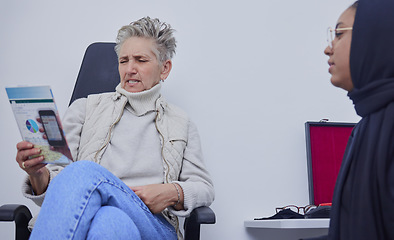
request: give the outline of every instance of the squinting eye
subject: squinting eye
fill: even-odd
[[[342,32],[335,31],[335,37],[339,38],[339,37],[344,33]]]

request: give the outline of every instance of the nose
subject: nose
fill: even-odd
[[[329,46],[327,46],[324,51],[324,54],[328,56],[332,55],[332,48]]]
[[[137,72],[136,68],[136,64],[135,66],[134,61],[130,61],[127,63],[126,72],[128,74],[135,74]]]

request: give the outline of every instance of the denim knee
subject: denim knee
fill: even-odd
[[[77,161],[69,165],[62,170],[59,174],[60,175],[68,175],[75,176],[79,178],[83,177],[87,177],[97,176],[97,173],[100,172],[106,171],[106,169],[94,162],[86,160],[80,160],[82,161]]]
[[[49,188],[52,185],[59,185],[55,188],[64,188],[62,187],[69,188],[71,184],[74,187],[82,187],[86,184],[90,184],[94,183],[99,182],[103,174],[98,173],[103,173],[107,170],[98,164],[91,161],[84,160],[82,161],[78,161],[71,164],[64,168],[51,182]]]
[[[140,233],[137,227],[127,214],[118,208],[110,206],[104,206],[99,209],[92,221],[88,234],[87,239],[121,239],[137,239],[135,240],[141,239]]]
[[[68,171],[83,171],[95,169],[97,168],[101,168],[102,167],[98,164],[94,162],[87,160],[82,160],[74,162],[67,166],[64,170],[68,169]]]

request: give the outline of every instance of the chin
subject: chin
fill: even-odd
[[[331,82],[334,86],[342,89],[349,92],[350,91],[354,88],[352,86],[348,86],[345,84],[331,81]]]
[[[144,91],[142,90],[134,89],[130,89],[126,91],[129,91],[127,92],[136,93]]]
[[[129,86],[126,84],[125,84],[121,87],[124,89],[128,92],[135,93],[143,91],[143,89],[141,89],[137,86]]]
[[[136,88],[124,87],[124,89],[128,92],[135,93],[143,91],[141,90]]]
[[[332,85],[336,87],[344,89],[343,88],[341,81],[337,81],[339,80],[334,78],[336,77],[332,77],[330,81],[331,81]]]
[[[351,91],[353,88],[352,80],[350,79],[338,79],[334,77],[331,78],[331,83],[335,86],[339,88],[341,88],[347,91]]]
[[[330,81],[332,85],[336,87],[340,87],[339,83],[336,81],[334,77],[331,77]]]

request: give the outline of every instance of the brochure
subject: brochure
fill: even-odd
[[[41,154],[32,157],[35,157],[43,154],[45,158],[43,163],[53,164],[66,165],[72,162],[71,152],[67,144],[58,113],[51,89],[49,86],[32,86],[30,87],[7,87],[6,90],[15,118],[23,140],[33,143],[35,148],[41,148]],[[43,132],[39,131],[41,127],[45,131]]]

